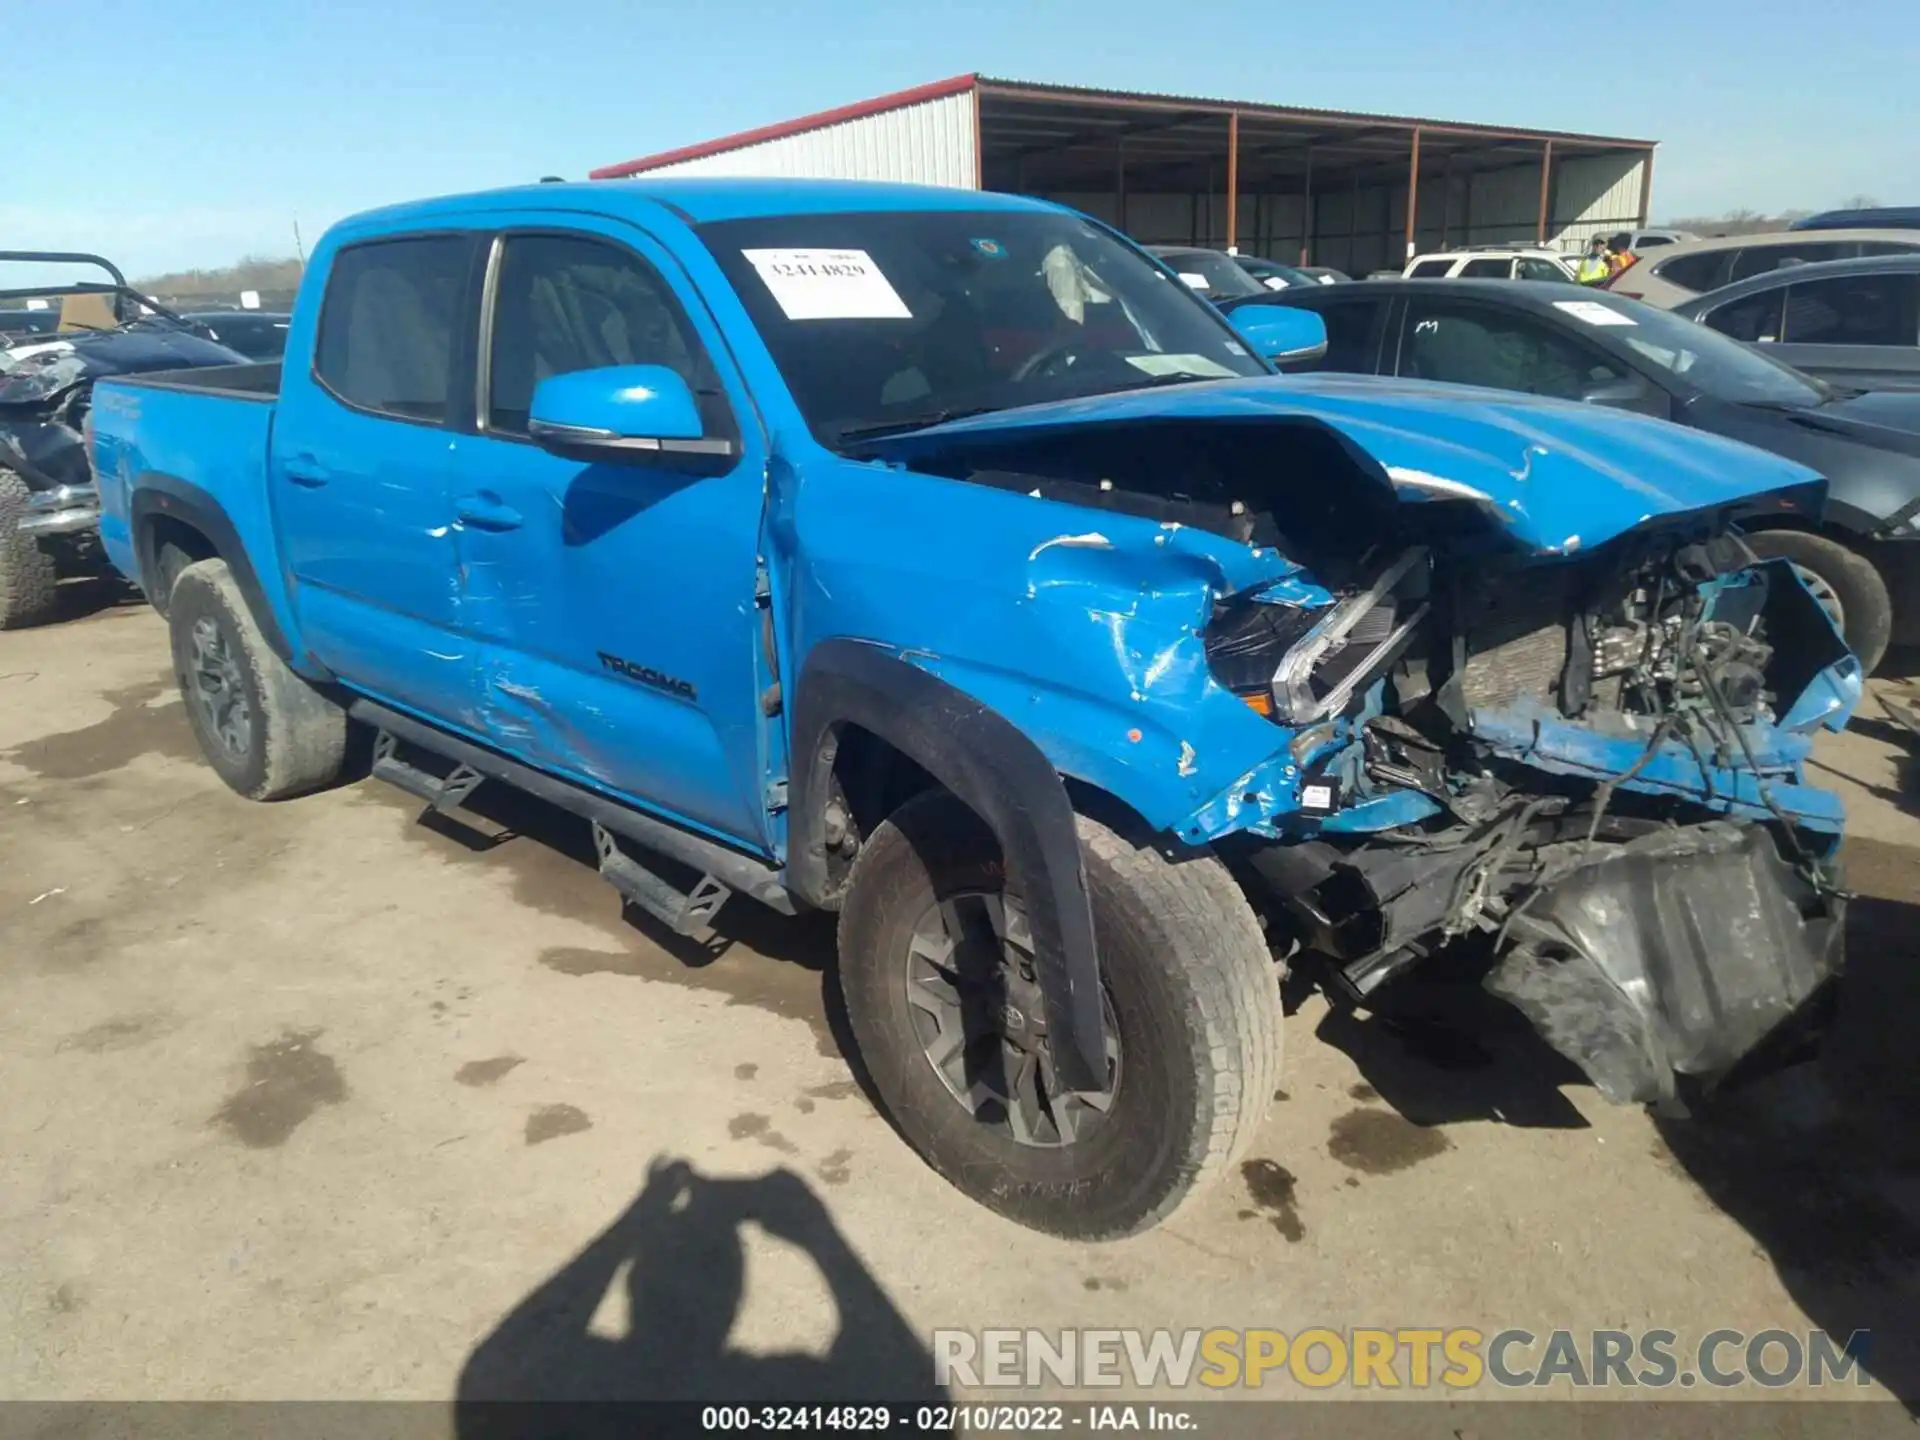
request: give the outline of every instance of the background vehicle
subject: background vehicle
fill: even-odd
[[[1625,231],[1629,238],[1628,248],[1632,253],[1643,254],[1649,250],[1700,239],[1694,232],[1672,229],[1650,228]]]
[[[1831,490],[1823,520],[1787,513],[1750,519],[1747,541],[1758,553],[1790,559],[1842,629],[1869,674],[1892,640],[1920,638],[1920,395],[1862,394],[1836,390],[1689,320],[1602,291],[1575,298],[1548,289],[1481,282],[1443,288],[1403,281],[1276,297],[1280,304],[1312,308],[1326,320],[1329,344],[1320,368],[1496,388],[1632,410],[1755,445],[1806,464],[1828,478]]]
[[[289,314],[259,311],[226,310],[220,311],[188,312],[181,318],[204,328],[210,338],[238,352],[247,359],[257,361],[278,360],[284,352],[290,321]]]
[[[1230,256],[1238,266],[1270,289],[1281,290],[1290,287],[1323,283],[1319,277],[1300,268],[1256,256]]]
[[[1544,248],[1491,246],[1478,247],[1420,255],[1409,261],[1401,274],[1410,279],[1512,279],[1574,283],[1574,272],[1560,255]]]
[[[1920,206],[1877,207],[1828,211],[1805,217],[1792,223],[1788,228],[1794,231],[1871,228],[1920,229]]]
[[[1721,532],[1725,516],[1820,503],[1808,469],[1706,436],[1525,400],[1489,396],[1470,416],[1435,395],[1332,376],[1279,382],[1262,356],[1322,342],[1318,317],[1273,304],[1222,314],[1111,231],[1061,207],[1013,196],[838,182],[645,180],[538,187],[396,207],[342,223],[317,246],[295,307],[286,363],[105,382],[93,426],[110,554],[166,613],[183,697],[207,760],[237,792],[266,800],[338,777],[350,720],[375,728],[374,771],[445,809],[488,779],[522,785],[590,821],[603,873],[635,907],[684,933],[702,928],[736,890],[778,909],[838,909],[840,990],[867,1075],[900,1130],[953,1184],[1027,1225],[1093,1239],[1154,1225],[1244,1153],[1271,1097],[1281,1050],[1276,941],[1357,1004],[1461,935],[1482,935],[1484,976],[1617,1101],[1671,1097],[1682,1075],[1718,1077],[1802,1011],[1837,970],[1839,801],[1803,780],[1813,732],[1846,723],[1858,667],[1789,566],[1752,564]],[[1721,918],[1759,910],[1748,945],[1703,945]],[[1647,924],[1593,926],[1632,893]],[[687,890],[629,844],[702,877]],[[1665,976],[1713,1004],[1667,1006]]]
[[[1178,273],[1183,282],[1201,296],[1215,303],[1270,293],[1269,287],[1243,267],[1236,258],[1223,251],[1195,247],[1149,246],[1148,251]]]
[[[209,340],[187,323],[125,285],[118,270],[101,257],[73,253],[0,252],[0,279],[10,264],[92,266],[113,277],[109,281],[37,286],[25,291],[0,291],[0,301],[24,294],[86,300],[97,320],[67,320],[83,327],[34,336],[0,351],[0,630],[35,623],[51,614],[61,578],[102,573],[106,564],[98,543],[98,501],[83,438],[94,383],[99,377],[239,362],[244,357]],[[52,310],[24,313],[62,315]]]
[[[1790,232],[1713,238],[1677,243],[1641,260],[1603,284],[1606,291],[1666,308],[1739,281],[1790,265],[1867,256],[1920,252],[1920,232],[1889,229]]]
[[[1320,266],[1305,266],[1300,268],[1302,272],[1323,283],[1340,283],[1350,281],[1352,277],[1337,268]]]
[[[1674,307],[1674,314],[1699,321],[1734,339],[1762,347],[1773,358],[1833,384],[1863,389],[1920,389],[1920,252],[1798,265],[1745,280]]]
[[[53,333],[59,324],[59,312],[49,307],[42,309],[0,309],[0,347],[20,339]]]

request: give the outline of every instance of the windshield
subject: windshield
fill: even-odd
[[[1601,292],[1580,301],[1555,301],[1557,307],[1622,342],[1639,358],[1714,399],[1730,402],[1802,406],[1817,405],[1832,397],[1832,392],[1820,382],[1759,354],[1701,324],[1645,304]]]
[[[1216,250],[1154,249],[1155,254],[1179,274],[1183,282],[1198,293],[1211,299],[1229,298],[1260,293],[1265,287],[1232,257]]]
[[[1210,308],[1183,292],[1179,281],[1100,228],[1067,212],[923,212],[795,215],[708,223],[698,232],[737,291],[816,437],[828,446],[972,413],[1166,383],[1270,373]]]

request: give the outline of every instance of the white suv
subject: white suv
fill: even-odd
[[[1417,256],[1409,262],[1402,273],[1404,278],[1475,278],[1536,280],[1569,283],[1576,283],[1575,271],[1556,253],[1546,248],[1529,246],[1481,246]]]

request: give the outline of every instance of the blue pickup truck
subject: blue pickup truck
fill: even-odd
[[[1279,376],[1272,361],[1325,343],[1317,316],[1260,306],[1231,324],[1125,238],[1074,212],[1027,198],[881,185],[691,180],[544,186],[406,205],[344,221],[314,251],[281,363],[101,381],[91,428],[107,551],[167,618],[179,684],[208,763],[241,795],[276,800],[336,781],[355,725],[373,733],[373,772],[444,808],[488,782],[524,787],[590,824],[605,878],[660,925],[697,931],[736,893],[780,911],[837,910],[840,980],[864,1069],[904,1136],[956,1187],[1029,1226],[1094,1239],[1154,1225],[1241,1157],[1272,1096],[1281,1054],[1280,978],[1296,967],[1341,1006],[1388,1007],[1409,973],[1464,972],[1514,1004],[1611,1099],[1646,1103],[1715,1081],[1798,1037],[1840,968],[1839,802],[1802,776],[1814,734],[1844,725],[1859,692],[1859,668],[1789,566],[1755,560],[1737,538],[1743,516],[1822,503],[1814,473],[1757,450],[1628,414],[1482,391],[1348,376]]]

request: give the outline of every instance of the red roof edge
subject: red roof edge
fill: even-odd
[[[970,91],[979,84],[976,73],[968,73],[786,121],[592,170],[590,179],[610,179],[630,176],[685,161],[697,159]]]

